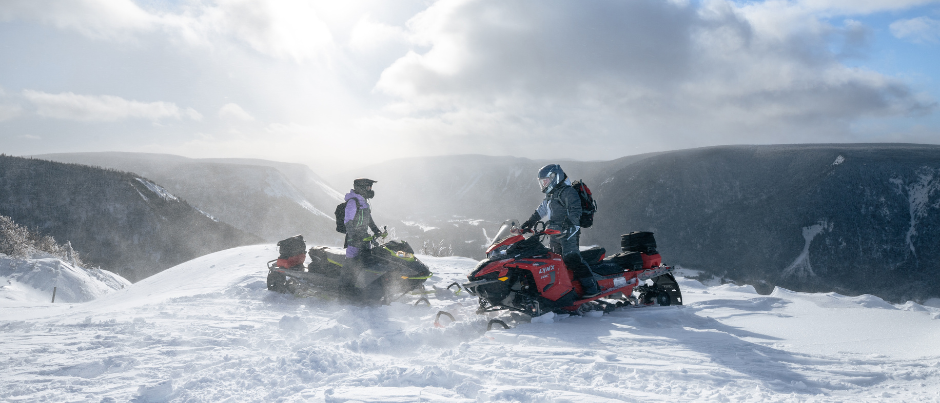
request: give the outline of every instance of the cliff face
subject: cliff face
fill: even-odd
[[[134,174],[85,166],[0,155],[0,215],[10,216],[16,223],[53,237],[59,242],[69,241],[85,262],[111,270],[132,281],[136,281],[177,264],[208,253],[241,245],[259,243],[261,239],[238,230],[227,224],[215,221],[152,181]]]
[[[869,293],[895,300],[920,299],[940,294],[940,172],[940,147],[928,146],[883,145],[803,146],[720,147],[669,153],[625,167],[603,179],[596,191],[602,207],[588,239],[614,249],[621,233],[636,230],[652,230],[667,261],[756,284],[777,285],[804,291],[836,291],[850,294]]]

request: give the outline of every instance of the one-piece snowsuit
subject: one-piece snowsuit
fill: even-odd
[[[557,186],[547,194],[529,220],[539,220],[547,222],[547,228],[557,230],[561,233],[550,236],[549,243],[552,251],[562,256],[567,267],[571,269],[578,278],[593,277],[591,270],[580,254],[579,244],[580,238],[580,229],[578,225],[582,211],[581,202],[577,190],[572,187],[569,180],[565,178],[565,181]]]

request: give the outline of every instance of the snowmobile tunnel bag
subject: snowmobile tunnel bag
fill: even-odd
[[[307,251],[305,242],[302,235],[297,235],[292,237],[282,240],[277,243],[279,255],[279,259],[285,259],[299,255],[304,255]]]
[[[614,263],[626,271],[643,269],[644,264],[644,260],[640,252],[621,252],[605,259],[606,262]]]
[[[640,252],[648,254],[657,254],[656,249],[657,245],[652,232],[637,231],[621,235],[621,248],[623,252]]]

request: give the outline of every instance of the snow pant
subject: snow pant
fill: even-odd
[[[593,274],[588,265],[581,256],[579,247],[580,231],[571,236],[568,232],[571,230],[567,230],[555,235],[551,235],[549,240],[550,248],[554,253],[561,255],[566,265],[574,274],[576,278],[593,278]]]
[[[369,234],[364,231],[351,231],[346,234],[344,245],[346,249],[346,258],[349,259],[357,257],[362,249],[366,249],[370,246],[368,241],[364,241],[365,238],[369,237]]]

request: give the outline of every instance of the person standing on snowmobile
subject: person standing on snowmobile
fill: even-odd
[[[344,244],[347,259],[357,258],[361,251],[370,247],[370,242],[373,236],[385,236],[374,222],[371,213],[371,209],[367,201],[375,196],[371,186],[378,181],[364,178],[354,179],[354,187],[345,196],[346,204],[344,220],[346,228],[346,235]],[[372,237],[367,232],[368,228],[372,230]]]
[[[562,256],[567,267],[572,270],[584,288],[584,297],[594,296],[600,293],[592,271],[580,254],[579,243],[581,229],[579,225],[582,212],[581,201],[577,191],[572,186],[566,175],[560,166],[556,164],[550,164],[541,168],[538,173],[538,179],[541,190],[546,195],[534,213],[521,227],[524,231],[529,230],[539,221],[546,221],[548,229],[559,230],[560,234],[550,235],[550,247],[553,252]]]

